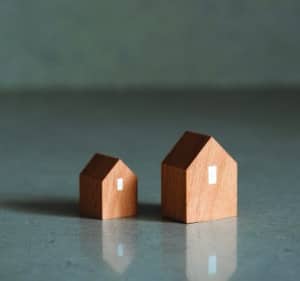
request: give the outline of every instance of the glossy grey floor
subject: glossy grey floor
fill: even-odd
[[[266,94],[262,91],[235,90],[222,93],[206,90],[163,92],[154,89],[144,93],[136,89],[131,92],[91,90],[82,92],[55,91],[2,94],[0,98],[0,164],[0,280],[189,280],[298,280],[300,271],[300,238],[299,181],[300,100],[296,93],[284,93],[278,90]],[[160,192],[160,161],[179,137],[186,129],[213,134],[239,162],[239,218],[208,223],[187,225],[163,220],[159,216]],[[78,217],[78,174],[91,156],[96,151],[121,157],[139,175],[139,214],[137,218],[103,221]]]

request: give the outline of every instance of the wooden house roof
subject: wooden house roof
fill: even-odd
[[[81,173],[82,175],[86,175],[94,178],[98,180],[103,180],[119,160],[120,159],[116,158],[97,153],[92,158],[86,166],[82,171]]]
[[[163,161],[163,164],[167,164],[173,166],[184,169],[188,168],[188,167],[203,148],[207,143],[210,140],[211,136],[196,133],[187,131],[183,135],[175,145]]]

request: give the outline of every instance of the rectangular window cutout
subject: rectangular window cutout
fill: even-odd
[[[117,181],[117,189],[118,191],[122,191],[123,189],[123,178],[118,178]]]
[[[217,272],[217,257],[215,256],[209,256],[208,261],[208,273],[209,275],[216,274]]]
[[[123,257],[124,255],[124,247],[122,243],[119,243],[117,247],[117,256],[119,257]]]
[[[208,184],[212,185],[217,183],[217,166],[215,165],[211,165],[213,166],[208,166]]]

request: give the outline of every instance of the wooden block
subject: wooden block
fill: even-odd
[[[187,223],[207,221],[237,216],[237,163],[213,137],[201,134],[190,132],[185,132],[178,142],[162,162],[162,176],[161,180],[162,184],[161,190],[162,202],[162,216]]]
[[[95,154],[80,174],[80,215],[100,219],[108,219],[132,216],[136,215],[137,209],[137,177],[122,160],[112,157],[99,154]]]

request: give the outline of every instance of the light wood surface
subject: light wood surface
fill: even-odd
[[[102,219],[106,219],[124,217],[132,216],[136,215],[137,209],[137,177],[133,173],[123,162],[124,161],[119,160],[107,177],[103,180],[102,185]],[[122,177],[123,181],[124,187],[122,191],[117,190],[116,185],[117,179]]]
[[[126,166],[124,162],[120,160],[114,161],[117,158],[112,158],[108,156],[103,157],[103,155],[97,154],[89,161],[87,166],[83,170],[80,175],[80,211],[81,215],[93,218],[104,219],[120,218],[121,217],[134,216],[137,211],[137,178],[133,172]],[[122,179],[122,189],[118,189],[118,179]]]
[[[188,168],[187,171],[186,185],[187,199],[187,211],[186,222],[188,223],[213,220],[236,216],[237,214],[237,164],[217,142],[212,137],[207,144]],[[208,184],[208,166],[217,166],[217,180],[216,184]]]
[[[210,137],[203,147],[203,136],[198,134],[186,132],[183,136],[184,141],[180,140],[175,146],[171,152],[172,156],[169,155],[162,163],[162,216],[187,223],[191,223],[214,220],[230,217],[237,216],[237,202],[238,198],[237,185],[237,163],[222,147],[213,137]],[[209,175],[208,170],[210,166],[216,168],[216,183],[212,184],[209,183]],[[188,155],[193,155],[194,159],[190,160],[190,164],[186,167],[186,157],[183,158],[181,163],[181,157],[184,153],[185,148],[189,151]],[[190,154],[191,150],[194,151],[200,150],[197,154]],[[190,141],[193,148],[189,146]],[[199,135],[199,141],[196,140]],[[176,168],[173,164],[176,163]]]

